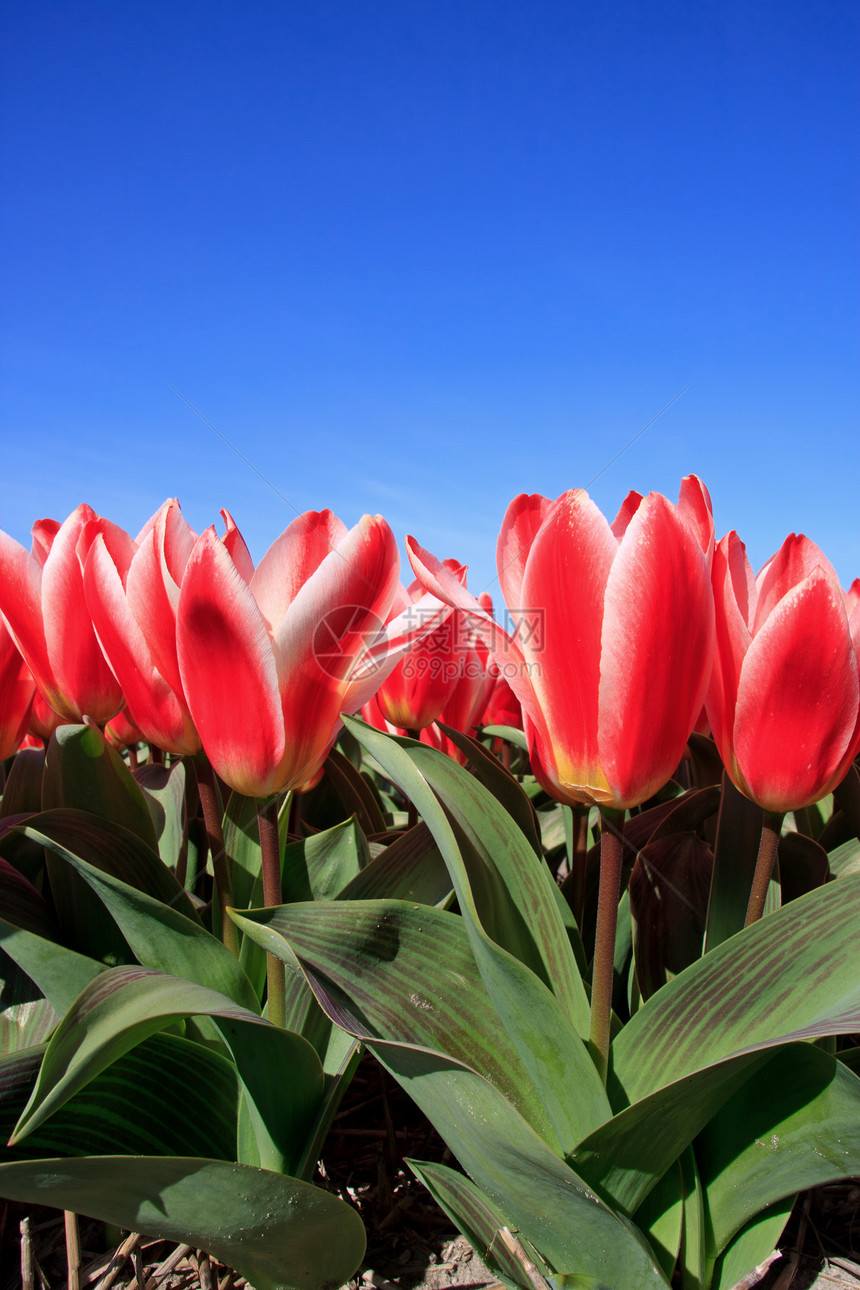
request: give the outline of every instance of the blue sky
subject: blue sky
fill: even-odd
[[[806,531],[831,557],[845,586],[860,572],[857,185],[859,8],[843,2],[705,3],[555,0],[369,0],[26,3],[7,9],[3,30],[0,421],[4,470],[0,525],[23,542],[37,516],[64,517],[83,499],[134,532],[167,496],[177,495],[191,524],[202,529],[228,506],[257,558],[297,511],[329,506],[351,524],[365,511],[384,513],[401,539],[409,531],[438,555],[468,561],[474,591],[492,587],[496,534],[513,495],[583,486],[612,514],[629,488],[676,493],[682,474],[699,472],[713,493],[718,534],[737,527],[757,568],[791,530]],[[169,386],[174,386],[234,447],[222,440]]]

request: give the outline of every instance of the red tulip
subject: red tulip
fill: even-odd
[[[382,517],[365,516],[350,532],[330,511],[306,513],[295,520],[275,542],[250,577],[210,529],[201,535],[188,561],[182,581],[177,618],[178,663],[189,708],[211,764],[228,785],[245,794],[260,797],[304,783],[319,770],[340,728],[339,714],[355,712],[368,700],[418,629],[405,615],[383,627],[398,586],[399,559],[395,537]]]
[[[182,515],[176,499],[166,501],[134,542],[123,530],[103,519],[93,520],[84,531],[78,549],[83,569],[87,605],[102,649],[123,690],[131,719],[146,741],[172,754],[195,754],[202,746],[188,708],[178,666],[176,640],[176,617],[181,581],[197,537]],[[253,565],[231,516],[222,511],[228,529],[223,542],[244,560],[244,568],[249,577]]]
[[[97,517],[90,507],[82,504],[59,526],[53,521],[40,521],[33,528],[33,547],[30,553],[7,534],[0,532],[0,611],[39,688],[49,705],[66,720],[81,721],[85,716],[102,725],[119,711],[123,703],[123,694],[99,647],[86,605],[77,545],[85,526]]]
[[[4,760],[17,750],[26,731],[35,692],[35,687],[30,671],[0,618],[0,760]]]
[[[716,647],[713,673],[707,700],[708,719],[727,771],[738,789],[770,812],[781,813],[816,802],[842,780],[860,745],[860,682],[857,665],[860,648],[860,606],[855,605],[849,618],[844,597],[832,566],[818,547],[805,536],[789,535],[779,550],[754,579],[743,542],[731,531],[717,546],[712,570],[716,605]]]
[[[424,634],[393,669],[377,690],[376,702],[383,719],[393,727],[414,731],[422,730],[435,721],[451,698],[463,675],[470,644],[470,633],[465,633],[460,614],[448,614],[435,629]],[[420,582],[414,581],[408,589],[399,588],[392,612],[417,614],[415,607],[426,596]],[[443,564],[459,579],[465,578],[465,569],[454,560],[446,560]]]
[[[523,495],[510,503],[496,548],[500,583],[517,631],[506,635],[450,577],[439,562],[409,539],[410,559],[425,588],[460,608],[472,610],[498,666],[521,702],[533,768],[542,785],[557,799],[571,804],[590,803],[621,809],[645,801],[673,775],[702,704],[709,674],[713,644],[713,604],[708,572],[712,526],[709,497],[700,480],[685,479],[677,507],[659,494],[630,495],[611,526],[583,490],[571,490],[556,500]]]

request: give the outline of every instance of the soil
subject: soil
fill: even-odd
[[[405,1164],[407,1157],[451,1163],[451,1154],[427,1121],[383,1070],[367,1058],[358,1070],[330,1134],[315,1183],[336,1193],[359,1210],[369,1237],[363,1266],[343,1290],[452,1290],[500,1286],[497,1277],[462,1238]],[[56,1210],[25,1208],[0,1199],[0,1290],[30,1290],[22,1274],[22,1242],[32,1274],[32,1290],[185,1290],[244,1290],[245,1281],[201,1252],[134,1234],[106,1244],[104,1225],[86,1219],[77,1220],[81,1257],[70,1264],[64,1216]],[[860,1290],[860,1179],[827,1186],[802,1195],[775,1254],[735,1290]]]

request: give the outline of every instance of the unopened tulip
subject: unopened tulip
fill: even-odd
[[[354,713],[369,699],[415,635],[432,628],[438,620],[426,614],[428,599],[413,622],[407,615],[385,624],[398,587],[399,559],[395,537],[382,517],[365,516],[351,531],[329,511],[300,515],[275,542],[250,576],[210,528],[200,536],[188,561],[181,583],[177,619],[178,663],[188,706],[211,764],[226,783],[243,794],[260,797],[303,784],[318,772],[340,728],[340,713]]]
[[[713,602],[708,570],[713,529],[708,493],[696,477],[686,478],[677,506],[658,493],[629,496],[611,525],[583,490],[573,490],[552,501],[538,495],[516,497],[505,515],[497,549],[500,584],[516,628],[513,637],[502,631],[433,557],[409,539],[407,544],[415,572],[429,591],[475,616],[493,657],[521,703],[533,769],[546,790],[562,802],[620,809],[640,804],[665,784],[677,767],[705,696],[713,647]]]
[[[80,721],[87,717],[101,726],[123,707],[123,693],[104,657],[93,630],[85,599],[77,544],[87,524],[98,517],[88,505],[80,505],[61,526],[52,521],[41,521],[34,526],[31,552],[0,530],[0,609],[11,634],[25,660],[42,695],[54,711],[68,721]]]
[[[419,732],[434,722],[451,699],[462,678],[471,646],[471,634],[465,627],[459,614],[450,614],[433,630],[425,633],[391,671],[376,693],[376,703],[385,721],[394,727]],[[426,593],[417,579],[405,590],[400,587],[391,613],[415,613],[414,607]],[[455,560],[445,560],[444,566],[461,580],[466,572]]]
[[[28,668],[0,618],[0,760],[4,760],[17,750],[26,731],[35,692],[35,686]]]
[[[860,604],[850,605],[826,556],[805,536],[791,534],[754,579],[742,540],[732,531],[718,544],[712,568],[716,608],[716,651],[707,704],[708,719],[726,769],[737,789],[775,815],[816,802],[840,782],[860,747],[860,688],[857,665],[860,648]]]

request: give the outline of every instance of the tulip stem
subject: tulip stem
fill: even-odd
[[[237,928],[225,911],[233,904],[230,872],[225,851],[222,827],[220,797],[214,772],[205,754],[201,753],[194,758],[199,795],[212,865],[221,919],[221,932],[223,943],[234,955],[238,955],[238,935]]]
[[[624,840],[622,830],[623,812],[601,808],[601,844],[600,873],[595,948],[592,970],[591,1020],[590,1045],[592,1056],[601,1078],[605,1084],[608,1070],[611,1029],[611,1007],[613,983],[615,942],[622,873]]]
[[[277,794],[261,802],[258,814],[258,824],[262,858],[263,900],[268,909],[282,904],[282,879],[279,828],[278,824],[280,799]],[[277,1026],[284,1027],[286,1014],[285,999],[285,964],[273,954],[267,952],[268,1020]]]
[[[773,871],[784,814],[767,812],[764,819],[755,870],[752,883],[745,922],[746,928],[758,920],[763,916],[768,889]]]

